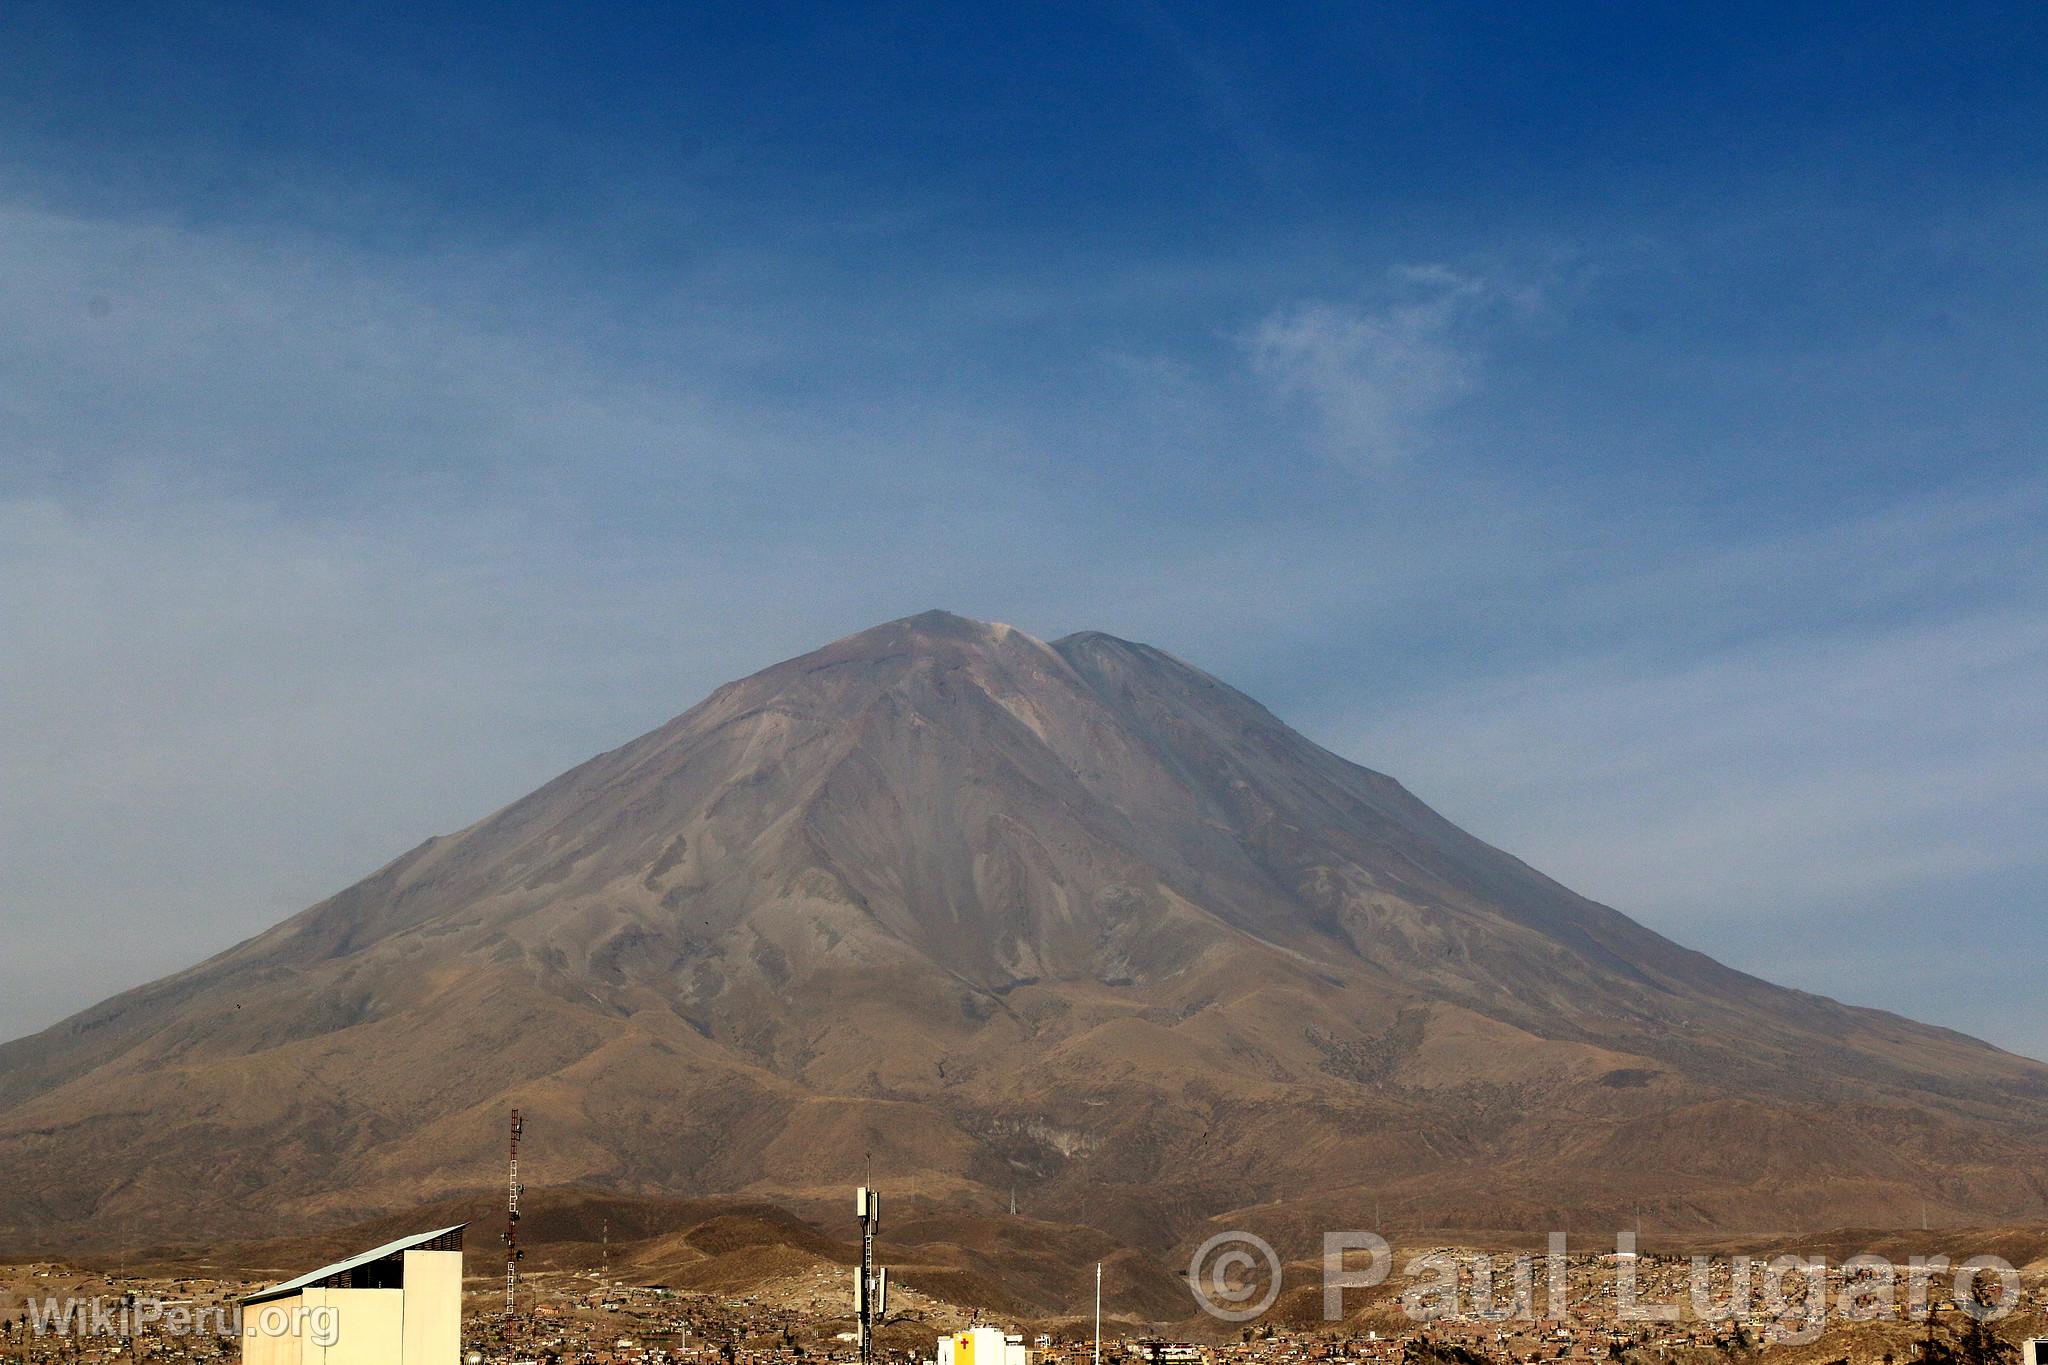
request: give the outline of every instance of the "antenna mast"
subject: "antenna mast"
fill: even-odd
[[[1095,1268],[1095,1324],[1093,1357],[1094,1365],[1101,1365],[1101,1297],[1102,1269],[1101,1262],[1097,1261]]]
[[[508,1198],[506,1231],[503,1235],[506,1252],[505,1313],[509,1318],[515,1313],[518,1277],[518,1263],[524,1256],[517,1244],[518,1224],[521,1218],[520,1199],[523,1190],[518,1173],[518,1150],[523,1128],[523,1120],[520,1110],[511,1111],[508,1170]]]
[[[886,1317],[888,1274],[886,1268],[877,1270],[874,1264],[874,1240],[879,1224],[879,1201],[877,1193],[869,1186],[864,1185],[856,1189],[856,1213],[862,1228],[861,1263],[856,1273],[856,1293],[858,1324],[858,1354],[862,1365],[871,1365],[873,1354],[873,1338],[875,1325]]]

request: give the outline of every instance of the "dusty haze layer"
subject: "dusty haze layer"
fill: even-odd
[[[1160,650],[1088,632],[1054,642],[937,612],[882,625],[724,687],[666,726],[584,764],[467,830],[423,844],[364,881],[221,956],[0,1049],[0,1170],[0,1235],[12,1241],[265,1233],[293,1219],[355,1217],[489,1184],[508,1106],[527,1110],[535,1178],[642,1192],[835,1199],[871,1154],[877,1179],[897,1190],[992,1208],[1015,1188],[1039,1216],[1092,1224],[1141,1246],[1171,1245],[1206,1218],[1262,1203],[1264,1218],[1361,1226],[1374,1206],[1458,1226],[1546,1226],[1646,1205],[1662,1225],[1731,1231],[1937,1218],[2012,1219],[2048,1208],[2036,1171],[2048,1146],[2048,1069],[1954,1033],[1770,985],[1682,948],[1459,831],[1388,779],[1314,746],[1245,696]]]

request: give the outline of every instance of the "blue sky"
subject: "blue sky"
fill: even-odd
[[[2048,213],[2048,13],[2032,6],[1130,4],[494,7],[20,5],[0,13],[0,812],[0,1035],[18,1034],[218,949],[689,705],[716,683],[885,618],[940,605],[1047,635],[1099,628],[1173,648],[1559,878],[1739,967],[2046,1055],[2048,816]]]

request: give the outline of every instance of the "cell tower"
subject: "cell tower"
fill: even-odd
[[[516,1109],[511,1112],[508,1171],[508,1203],[506,1231],[503,1235],[506,1252],[505,1313],[509,1317],[515,1313],[518,1281],[518,1263],[524,1256],[517,1244],[518,1225],[520,1220],[520,1197],[523,1191],[518,1172],[518,1150],[523,1128],[522,1113]]]
[[[887,1268],[877,1269],[874,1264],[874,1241],[879,1225],[879,1201],[877,1193],[866,1185],[856,1189],[856,1213],[862,1228],[861,1263],[856,1273],[856,1295],[858,1319],[858,1354],[863,1365],[869,1365],[873,1357],[873,1335],[876,1324],[885,1318],[888,1281]]]

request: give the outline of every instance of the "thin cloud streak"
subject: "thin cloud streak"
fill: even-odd
[[[1480,360],[1465,327],[1489,293],[1486,285],[1437,266],[1408,268],[1395,274],[1403,298],[1366,307],[1317,300],[1278,310],[1261,321],[1246,341],[1251,370],[1279,398],[1307,410],[1320,448],[1336,462],[1380,470],[1416,457],[1429,447],[1436,417],[1477,385]]]

